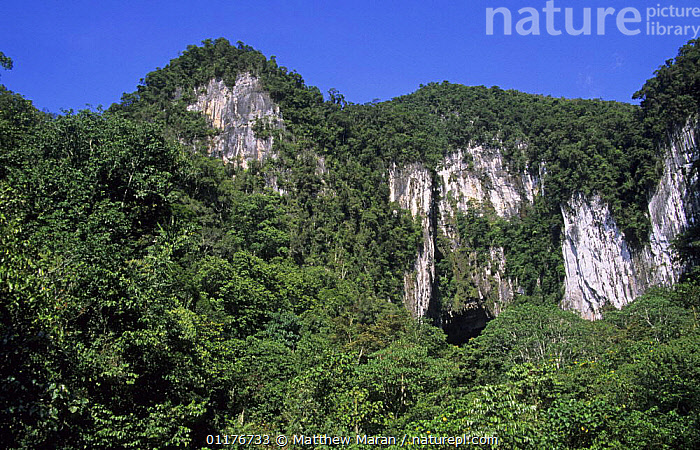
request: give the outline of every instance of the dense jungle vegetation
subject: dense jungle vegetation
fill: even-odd
[[[209,448],[206,436],[244,434],[497,436],[500,448],[700,448],[700,345],[698,325],[700,286],[694,273],[671,289],[654,289],[621,310],[606,311],[602,320],[591,323],[557,307],[562,281],[559,205],[577,191],[602,196],[629,240],[641,244],[648,238],[647,196],[658,177],[660,151],[670,133],[700,112],[700,41],[691,41],[635,94],[642,106],[594,100],[566,100],[492,88],[431,83],[410,94],[385,102],[351,105],[335,90],[325,96],[299,76],[245,45],[220,39],[189,47],[182,55],[144,78],[138,88],[105,111],[80,111],[50,117],[21,96],[0,85],[0,423],[2,448]],[[390,163],[421,162],[434,171],[445,154],[472,143],[503,148],[511,170],[536,170],[544,162],[546,194],[507,224],[485,210],[460,216],[458,226],[466,250],[478,256],[494,245],[505,247],[509,273],[521,282],[524,293],[477,336],[462,346],[449,345],[442,329],[410,317],[402,305],[403,273],[412,266],[421,236],[420,225],[390,202],[385,176]],[[259,76],[286,120],[283,131],[259,126],[257,132],[274,134],[278,158],[243,170],[206,156],[206,139],[214,133],[201,113],[187,110],[197,88],[214,78],[233,84],[241,71]],[[445,303],[467,290],[447,254],[437,265],[443,276],[437,290]],[[678,241],[685,258],[697,257],[697,233]],[[273,171],[287,195],[266,188],[265,176]],[[0,52],[1,67],[12,69],[12,60]],[[326,174],[317,173],[318,157],[324,157]]]

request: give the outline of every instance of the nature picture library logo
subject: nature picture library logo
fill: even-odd
[[[486,35],[493,35],[541,35],[545,34],[553,36],[566,35],[574,36],[585,35],[604,35],[612,33],[620,33],[627,36],[645,35],[654,36],[684,36],[690,39],[700,36],[700,6],[677,6],[659,3],[645,8],[612,6],[592,7],[581,6],[571,7],[562,7],[560,2],[549,0],[542,5],[533,2],[533,6],[522,7],[518,9],[502,6],[486,8]]]

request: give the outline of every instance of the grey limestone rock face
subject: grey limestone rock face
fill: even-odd
[[[574,195],[561,209],[564,224],[562,247],[566,276],[562,308],[575,310],[588,319],[600,319],[605,304],[620,308],[655,285],[668,285],[676,283],[686,268],[678,263],[672,245],[673,239],[696,223],[700,207],[700,193],[697,174],[691,169],[700,155],[697,144],[698,122],[690,122],[670,137],[663,161],[664,167],[661,178],[649,201],[648,210],[652,228],[648,244],[639,250],[626,242],[607,205],[598,197],[587,198],[580,194]],[[490,208],[498,216],[507,219],[515,215],[524,203],[532,203],[537,195],[544,195],[541,179],[545,168],[541,165],[536,176],[527,171],[517,174],[509,173],[498,149],[472,147],[446,156],[433,173],[417,162],[403,167],[391,166],[388,175],[390,198],[419,218],[423,228],[423,240],[413,268],[404,278],[405,304],[415,317],[423,316],[431,309],[436,275],[435,261],[437,234],[445,235],[453,251],[460,246],[456,225],[456,214],[473,207]],[[497,315],[512,298],[517,290],[517,280],[508,279],[505,273],[505,256],[502,248],[491,248],[489,256],[489,263],[469,276],[477,289],[481,305],[465,305],[466,309],[483,308],[483,301],[490,300],[488,315]]]
[[[689,122],[673,136],[664,158],[664,168],[661,178],[648,207],[652,228],[648,258],[654,262],[653,282],[665,284],[675,283],[684,270],[675,259],[675,254],[671,246],[673,240],[680,234],[696,223],[700,207],[700,192],[698,188],[698,174],[691,170],[700,155],[697,142],[697,136],[700,126]]]
[[[474,202],[482,205],[487,204],[492,206],[498,216],[503,218],[507,218],[517,214],[523,202],[532,203],[539,190],[539,177],[535,177],[526,172],[514,176],[508,171],[501,152],[497,149],[478,146],[461,150],[449,155],[444,159],[438,172],[441,183],[441,198],[443,202],[441,209],[448,215],[452,213],[454,209],[464,211],[470,208],[469,203]],[[453,198],[454,202],[448,200]]]
[[[564,221],[564,237],[562,245],[566,275],[565,292],[562,307],[579,311],[586,319],[596,319],[601,317],[601,309],[607,302],[619,308],[643,292],[647,283],[641,279],[640,262],[633,254],[612,216],[607,205],[602,202],[598,196],[588,200],[581,195],[575,195],[562,210]]]
[[[209,146],[211,155],[222,158],[225,162],[231,162],[246,169],[253,160],[261,162],[273,156],[273,137],[257,137],[253,129],[257,122],[271,129],[279,129],[283,127],[279,106],[275,104],[264,89],[260,80],[249,73],[240,73],[231,89],[221,80],[212,80],[205,86],[199,88],[196,93],[197,101],[188,107],[188,110],[201,111],[208,117],[212,126],[222,132],[213,138]]]
[[[652,229],[649,238],[649,243],[641,249],[634,249],[625,241],[607,206],[597,197],[588,200],[581,195],[575,195],[562,209],[565,227],[562,245],[566,274],[565,295],[561,305],[565,308],[576,310],[589,319],[599,319],[604,305],[611,305],[619,309],[643,293],[650,287],[658,285],[670,285],[677,282],[686,269],[677,260],[672,244],[673,240],[690,226],[695,224],[700,210],[700,193],[697,188],[698,175],[691,170],[698,158],[697,135],[698,125],[690,122],[671,136],[663,161],[664,165],[662,176],[649,202],[648,209]]]
[[[437,171],[439,186],[440,200],[438,206],[438,227],[449,243],[451,252],[461,247],[456,227],[458,212],[465,213],[471,208],[484,209],[492,209],[497,216],[507,219],[516,215],[524,204],[532,203],[541,190],[541,175],[534,176],[527,170],[515,174],[509,171],[500,149],[480,146],[475,146],[447,155],[441,163]],[[506,304],[512,300],[518,283],[508,278],[505,273],[506,263],[503,247],[491,247],[486,264],[473,270],[469,277],[476,290],[479,299],[478,304],[464,305],[466,309],[482,309],[486,306],[485,316],[496,316]]]
[[[404,275],[404,300],[408,309],[416,318],[425,315],[431,307],[435,278],[435,260],[437,233],[446,236],[452,251],[460,246],[456,225],[456,215],[458,211],[465,212],[474,206],[492,208],[499,217],[507,218],[517,213],[524,202],[532,202],[540,188],[539,177],[534,177],[528,173],[513,175],[507,171],[501,152],[497,149],[478,146],[458,151],[445,157],[434,174],[422,165],[415,163],[399,168],[392,166],[388,174],[391,201],[396,201],[403,208],[410,210],[414,217],[419,217],[423,230],[423,242],[419,250],[413,270]],[[514,283],[505,276],[505,256],[502,248],[491,248],[489,256],[490,264],[469,275],[479,291],[479,303],[462,305],[465,310],[473,311],[469,315],[480,317],[498,313],[503,305],[512,299],[514,292]],[[492,305],[492,311],[483,312],[483,303],[488,299]]]
[[[430,307],[435,279],[435,231],[432,220],[432,213],[434,198],[434,192],[432,176],[428,170],[420,164],[416,163],[398,169],[394,164],[389,171],[390,201],[396,202],[403,208],[411,211],[414,218],[419,217],[423,233],[423,239],[418,251],[414,269],[404,275],[404,302],[408,310],[416,317],[421,317],[425,315]]]

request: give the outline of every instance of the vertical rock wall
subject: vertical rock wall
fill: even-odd
[[[232,162],[246,169],[251,161],[262,161],[272,156],[273,137],[263,138],[256,137],[253,128],[258,120],[273,129],[284,127],[279,108],[271,99],[268,93],[264,91],[260,80],[248,73],[240,73],[231,89],[221,80],[212,80],[205,86],[198,89],[196,102],[188,107],[188,110],[201,111],[209,118],[213,127],[222,131],[219,135],[215,136],[210,144],[210,155],[222,158],[225,162]]]
[[[695,223],[700,209],[700,192],[697,188],[698,174],[691,170],[698,157],[696,123],[686,125],[671,137],[665,157],[662,177],[649,202],[649,215],[652,227],[649,243],[642,249],[633,248],[626,242],[607,205],[597,195],[589,199],[578,193],[560,209],[564,220],[562,246],[566,274],[565,289],[562,307],[579,311],[585,318],[598,319],[605,304],[620,308],[654,285],[669,285],[677,282],[684,269],[676,260],[671,244],[679,234]],[[435,265],[437,235],[442,232],[454,250],[460,247],[456,224],[456,214],[474,207],[491,210],[500,217],[507,219],[515,215],[524,203],[531,203],[542,188],[540,180],[545,167],[540,167],[538,177],[528,173],[509,174],[499,149],[473,147],[447,155],[434,174],[418,163],[399,168],[393,166],[389,172],[390,197],[421,220],[424,238],[413,270],[405,275],[405,304],[415,316],[425,315],[432,306],[436,274]],[[505,257],[502,248],[491,248],[490,263],[471,274],[471,280],[477,288],[480,301],[491,299],[490,314],[498,314],[513,296],[518,284],[505,276]],[[483,308],[483,304],[467,305],[465,309]]]
[[[532,203],[539,188],[539,178],[533,176],[526,172],[515,176],[509,173],[500,150],[492,148],[486,148],[479,146],[460,150],[444,158],[438,172],[441,183],[440,187],[441,199],[440,209],[445,218],[444,222],[449,222],[448,216],[453,216],[456,210],[465,211],[470,208],[470,202],[476,202],[487,207],[492,207],[499,217],[507,218],[517,214],[524,201]]]
[[[699,154],[697,142],[698,125],[689,123],[672,137],[669,148],[665,155],[663,172],[656,190],[649,203],[649,214],[652,226],[648,258],[653,262],[654,269],[652,283],[671,284],[677,282],[684,268],[674,259],[675,254],[671,246],[673,240],[690,226],[695,225],[700,208],[700,191],[698,191],[698,174],[692,172],[692,165],[698,160]]]
[[[393,166],[389,171],[390,200],[398,202],[400,206],[411,211],[414,217],[420,217],[423,228],[423,243],[418,253],[414,269],[405,275],[405,303],[414,316],[424,316],[431,307],[434,293],[436,244],[438,232],[447,237],[449,251],[455,251],[460,245],[456,224],[457,211],[466,212],[469,208],[492,209],[500,217],[507,218],[516,215],[524,202],[532,202],[539,189],[539,178],[526,173],[512,175],[508,172],[500,150],[478,146],[456,152],[445,157],[434,174],[417,162],[400,168]],[[513,282],[505,277],[505,256],[502,248],[493,248],[490,252],[490,263],[469,275],[473,284],[477,286],[479,302],[463,305],[464,311],[451,311],[456,314],[466,313],[470,316],[484,318],[500,311],[501,306],[512,299],[514,291]],[[493,305],[493,311],[484,311],[484,302],[488,299]]]
[[[698,126],[690,123],[672,136],[663,160],[664,166],[661,178],[648,205],[649,216],[652,228],[648,243],[643,249],[634,249],[625,241],[608,208],[598,197],[588,199],[576,194],[562,209],[565,227],[562,245],[566,274],[565,296],[561,305],[565,308],[577,310],[585,317],[591,319],[601,318],[601,309],[607,304],[620,308],[654,285],[670,285],[678,281],[685,268],[678,263],[672,245],[673,240],[695,222],[700,210],[700,193],[697,188],[698,176],[692,170],[693,163],[699,158],[696,137]]]
[[[588,200],[581,195],[575,195],[566,206],[562,206],[562,213],[564,220],[564,237],[562,245],[566,275],[565,294],[562,307],[579,311],[583,317],[590,319],[599,318],[602,306],[607,303],[619,308],[644,291],[646,284],[638,272],[639,265],[634,262],[631,250],[614,220],[607,206],[598,197]]]
[[[426,315],[431,305],[435,276],[435,233],[433,217],[434,189],[432,174],[420,164],[411,164],[402,168],[397,168],[394,164],[389,171],[390,201],[396,202],[403,208],[411,211],[414,218],[419,216],[423,233],[423,239],[412,271],[408,272],[404,275],[404,304],[415,317],[421,317]]]

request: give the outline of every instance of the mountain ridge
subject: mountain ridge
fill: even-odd
[[[211,152],[244,168],[251,162],[268,163],[267,183],[278,191],[295,195],[294,188],[285,187],[284,175],[294,166],[297,153],[309,152],[319,182],[332,191],[327,165],[358,157],[360,163],[376,168],[389,188],[389,202],[397,202],[421,222],[424,237],[414,268],[403,275],[404,302],[416,317],[427,315],[438,323],[452,322],[461,310],[480,310],[478,323],[496,315],[517,295],[533,296],[569,306],[589,318],[600,318],[600,311],[607,303],[620,307],[645,291],[647,286],[676,282],[684,270],[673,259],[670,242],[693,223],[697,211],[691,207],[686,214],[689,219],[664,238],[665,265],[674,265],[664,276],[636,275],[614,282],[607,280],[597,288],[578,288],[592,282],[581,273],[609,272],[602,264],[597,270],[574,268],[582,263],[575,256],[572,221],[566,213],[592,201],[600,223],[610,222],[623,241],[610,255],[648,254],[649,239],[660,240],[647,206],[668,160],[666,146],[658,142],[659,128],[644,125],[655,102],[653,80],[634,96],[642,99],[642,107],[598,100],[567,100],[491,88],[429,83],[413,93],[384,102],[359,105],[348,104],[339,92],[332,90],[325,102],[317,88],[307,87],[299,75],[280,67],[246,45],[230,46],[224,41],[205,41],[203,48],[193,47],[162,70],[150,74],[136,95],[145,96],[171,66],[178,70],[206,52],[237,61],[241,54],[252,60],[250,72],[227,72],[232,66],[214,66],[212,78],[191,89],[200,105],[204,98],[221,111],[239,98],[227,94],[212,99],[212,82],[233,89],[240,78],[256,80],[275,103],[251,114],[242,126],[257,135],[248,150],[252,156],[240,158],[241,149],[227,153],[219,143]],[[472,205],[479,216],[492,241],[488,249],[460,248],[459,222],[454,206],[456,197],[462,219]],[[549,216],[543,223],[520,225],[497,223],[507,219],[494,188],[509,190],[525,199],[509,200],[508,216],[517,218],[535,212],[535,196],[547,191],[537,214]],[[477,267],[465,270],[465,261],[484,251],[490,254],[485,271]],[[528,250],[527,234],[551,235],[535,253]],[[221,132],[237,134],[236,127],[222,125],[220,116],[207,111],[208,121]],[[420,184],[414,200],[398,194],[392,186]],[[484,151],[496,152],[498,169],[483,160]],[[653,271],[654,263],[642,263],[631,272]],[[402,182],[392,173],[414,167]],[[694,164],[693,146],[686,146],[687,164]],[[190,102],[187,111],[207,109]],[[683,60],[690,44],[679,53],[679,65]],[[509,178],[529,180],[530,188]],[[660,70],[661,75],[677,66],[668,65]],[[125,110],[133,106],[126,94]],[[240,120],[234,111],[228,122]],[[602,251],[606,244],[590,244]],[[498,181],[493,170],[503,172]],[[456,328],[473,328],[464,323]],[[452,165],[462,165],[455,173]],[[433,212],[433,204],[443,205]]]
[[[218,40],[191,47],[165,68],[147,75],[139,89],[108,110],[45,115],[20,96],[0,86],[0,359],[0,443],[7,448],[199,448],[220,444],[273,446],[302,436],[482,436],[490,448],[697,448],[700,444],[700,366],[698,257],[697,196],[698,42],[691,42],[641,90],[642,106],[540,97],[494,88],[433,84],[389,102],[353,106],[334,90],[328,97],[251,48]],[[674,286],[649,288],[648,279],[680,275]],[[560,308],[567,291],[584,293],[571,304]]]

